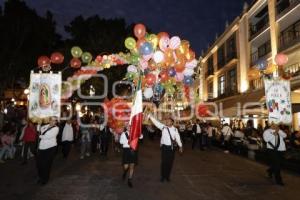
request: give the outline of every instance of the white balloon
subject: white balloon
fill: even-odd
[[[151,88],[145,88],[144,93],[144,97],[148,99],[152,97],[153,95],[153,89]]]
[[[196,59],[194,59],[191,61],[186,63],[185,67],[188,68],[193,69],[197,66],[198,62]]]
[[[136,66],[132,65],[130,65],[127,67],[127,71],[130,72],[137,73],[137,69]]]
[[[155,63],[160,63],[164,61],[164,53],[163,52],[158,50],[158,51],[155,52],[153,56],[153,61],[154,59]]]
[[[184,75],[187,76],[192,76],[194,74],[194,70],[189,68],[185,68],[185,70],[183,72]]]
[[[180,46],[181,42],[180,38],[178,36],[174,36],[170,39],[169,46],[170,48],[174,50],[176,49]]]

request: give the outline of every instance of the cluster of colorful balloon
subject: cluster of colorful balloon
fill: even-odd
[[[69,98],[75,90],[77,90],[80,86],[83,83],[90,78],[99,71],[101,71],[106,68],[110,68],[111,66],[122,65],[127,64],[127,59],[128,55],[126,54],[121,53],[117,54],[105,55],[102,56],[98,55],[95,60],[90,62],[90,65],[82,67],[77,71],[70,77],[68,77],[62,88],[62,95],[64,99]],[[80,75],[80,80],[79,78]]]
[[[106,108],[108,118],[107,121],[108,125],[115,133],[120,134],[123,132],[126,125],[129,121],[130,115],[131,110],[129,105],[128,104],[124,99],[120,98],[114,98],[109,101],[108,99],[105,99],[104,103]]]
[[[272,63],[268,63],[268,61],[264,59],[259,59],[256,63],[256,67],[249,70],[248,73],[248,78],[249,80],[253,80],[257,79],[262,75],[267,74],[271,74],[277,70],[277,69],[280,70],[280,69],[283,65],[287,64],[288,60],[288,56],[282,53],[278,53],[275,57],[274,60],[276,64]],[[283,78],[287,78],[285,73],[282,73]]]
[[[157,34],[148,34],[144,25],[142,24],[137,24],[134,28],[134,34],[136,38],[130,37],[126,38],[125,43],[126,48],[130,50],[131,54],[128,61],[131,65],[128,66],[127,71],[126,78],[136,83],[140,73],[143,75],[143,80],[142,84],[144,89],[144,96],[147,98],[151,98],[155,92],[162,92],[164,89],[168,94],[173,94],[177,85],[182,83],[187,86],[193,86],[193,78],[194,70],[198,63],[195,57],[194,51],[190,49],[190,45],[188,41],[182,40],[177,36],[170,37],[168,33],[164,32],[161,32]]]
[[[47,71],[51,70],[51,63],[54,64],[62,64],[64,60],[64,56],[60,53],[59,52],[55,52],[51,54],[50,58],[47,56],[40,56],[37,61],[38,65],[38,67],[42,69],[43,71]]]

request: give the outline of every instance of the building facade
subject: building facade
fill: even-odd
[[[283,53],[287,55],[289,59],[288,63],[282,68],[292,76],[291,80],[292,98],[294,117],[294,127],[298,130],[298,117],[300,98],[299,99],[300,77],[300,0],[256,0],[249,6],[245,5],[242,13],[233,21],[200,58],[200,68],[198,76],[200,80],[199,89],[199,98],[206,102],[211,102],[217,105],[218,109],[217,113],[220,118],[228,119],[237,118],[258,117],[255,123],[263,123],[264,119],[267,115],[266,111],[263,107],[264,97],[264,89],[263,80],[260,76],[249,78],[248,74],[256,65],[261,60],[266,60],[269,66],[274,63],[274,59],[277,53]],[[271,73],[270,76],[275,75]]]

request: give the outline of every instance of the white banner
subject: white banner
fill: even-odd
[[[38,120],[48,118],[54,116],[60,118],[61,96],[61,84],[62,82],[61,73],[56,74],[48,73],[31,73],[30,80],[29,109],[28,107],[29,114],[29,118],[34,120]]]
[[[266,103],[269,114],[269,122],[273,122],[277,124],[281,123],[286,124],[291,124],[292,122],[291,98],[291,96],[290,82],[291,81],[278,79],[278,80],[265,79],[264,81],[265,87]]]

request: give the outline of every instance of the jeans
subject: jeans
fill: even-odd
[[[14,146],[12,145],[6,145],[2,147],[0,153],[0,161],[4,155],[5,156],[7,157],[7,156],[12,159],[14,156],[16,150]]]

